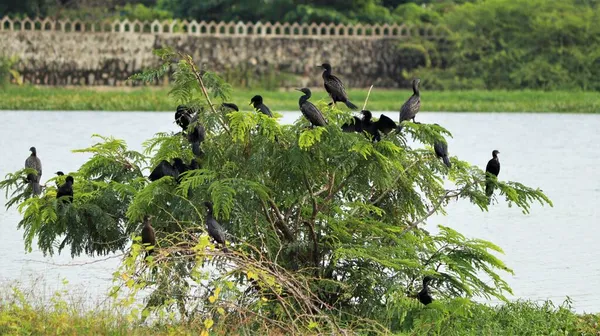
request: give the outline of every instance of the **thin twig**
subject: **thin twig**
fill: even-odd
[[[364,104],[362,110],[365,110],[367,105],[368,100],[372,89],[373,87],[373,85],[371,85],[368,92],[367,96],[364,102]]]

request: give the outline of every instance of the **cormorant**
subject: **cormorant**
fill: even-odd
[[[451,163],[449,159],[448,152],[448,148],[447,144],[445,140],[436,140],[434,143],[434,150],[437,157],[442,159],[445,165],[449,168],[451,167]]]
[[[372,113],[367,110],[362,110],[361,113],[363,115],[362,119],[355,117],[355,125],[351,125],[345,124],[341,127],[345,131],[351,131],[343,128],[350,129],[354,126],[354,131],[359,132],[367,131],[372,137],[373,141],[379,141],[381,138],[381,133],[387,134],[396,128],[396,123],[390,118],[382,114],[378,120],[374,122],[372,120]]]
[[[272,113],[268,107],[263,103],[263,99],[261,95],[256,95],[250,100],[250,105],[253,105],[254,108],[260,112],[270,117],[272,117]]]
[[[35,147],[30,147],[31,155],[26,159],[25,164],[25,168],[29,168],[37,170],[37,175],[32,173],[27,175],[27,179],[32,189],[34,195],[39,195],[41,192],[41,187],[39,183],[42,175],[42,165],[40,160],[37,156],[37,152]]]
[[[145,248],[150,247],[146,252],[146,257],[152,254],[154,250],[154,246],[156,246],[156,241],[154,228],[151,225],[150,221],[151,217],[145,214],[143,221],[144,225],[141,232],[142,242],[142,246],[143,244]]]
[[[192,152],[198,157],[202,156],[203,152],[200,147],[200,144],[205,140],[206,132],[205,127],[198,121],[197,114],[193,119],[190,127],[192,127],[191,131],[189,131],[188,136],[188,140],[192,147]]]
[[[163,160],[154,168],[149,176],[150,181],[155,181],[165,176],[170,176],[176,179],[178,177],[179,173],[176,168],[167,161]]]
[[[413,79],[412,85],[413,89],[413,94],[402,106],[400,110],[400,118],[399,123],[401,124],[404,121],[413,119],[411,120],[415,123],[415,116],[419,111],[421,103],[420,97],[420,93],[419,89],[420,79]],[[398,129],[399,131],[403,127],[400,125]]]
[[[307,100],[311,98],[311,91],[307,88],[300,89],[295,89],[304,93],[304,95],[300,97],[299,102],[299,106],[302,113],[308,121],[310,121],[313,126],[324,126],[328,124],[324,117],[321,111],[314,105]]]
[[[488,173],[493,175],[497,177],[500,171],[500,164],[498,156],[501,153],[497,150],[493,150],[492,154],[493,158],[488,161],[486,168],[486,194],[488,198],[493,195],[494,187],[494,183],[488,175]]]
[[[332,99],[334,106],[338,101],[345,103],[348,108],[356,110],[358,107],[349,101],[345,88],[341,80],[337,77],[332,74],[332,70],[331,65],[327,63],[324,63],[318,67],[325,69],[322,75],[324,82],[324,86],[326,90]]]
[[[225,103],[227,102],[223,103],[222,102],[222,106],[233,110],[235,111],[239,111],[239,109],[237,105],[233,103]]]
[[[68,203],[72,203],[74,194],[73,192],[73,188],[74,178],[70,175],[66,177],[65,183],[58,188],[56,198],[59,199],[64,196],[68,197],[64,200]]]
[[[176,110],[175,117],[175,122],[184,130],[182,131],[187,131],[188,126],[191,122],[192,114],[190,110],[187,106],[183,105],[179,105]]]
[[[209,236],[217,243],[223,245],[223,252],[227,252],[225,245],[226,239],[225,232],[222,226],[217,222],[213,216],[213,204],[207,200],[204,204],[207,209],[207,214],[205,219]]]
[[[417,295],[418,300],[423,304],[426,305],[430,304],[433,300],[432,296],[430,295],[429,288],[429,283],[434,279],[430,276],[425,276],[423,280],[423,287],[422,289]]]

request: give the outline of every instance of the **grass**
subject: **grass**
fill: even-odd
[[[138,313],[114,303],[84,304],[83,296],[73,294],[65,281],[63,289],[46,294],[43,285],[40,293],[39,283],[33,287],[13,286],[0,288],[0,335],[182,335],[200,335],[204,336],[225,334],[217,320],[209,332],[203,318],[211,317],[197,316],[194,321],[182,323],[170,318],[156,319],[152,322],[140,322]],[[478,335],[600,335],[600,314],[575,314],[571,308],[571,302],[567,300],[560,306],[556,306],[549,302],[537,303],[526,301],[512,302],[493,307],[463,299],[437,301],[426,307],[405,298],[406,303],[398,307],[390,322],[391,332],[398,336],[411,335],[443,335],[447,336]],[[274,331],[271,335],[281,335]]]
[[[93,110],[116,111],[174,111],[175,103],[168,95],[169,88],[132,88],[128,87],[108,88],[79,88],[16,86],[11,85],[0,89],[0,110]],[[539,91],[483,91],[479,90],[461,91],[428,91],[423,87],[421,111],[476,112],[549,112],[594,113],[600,112],[600,93],[595,92]],[[235,89],[231,100],[243,109],[249,109],[247,103],[254,94],[260,94],[264,97],[265,103],[275,111],[297,111],[300,93],[292,89],[283,91],[275,91]],[[406,90],[386,90],[374,88],[369,99],[368,109],[380,111],[396,111],[413,92]],[[354,103],[361,108],[367,93],[366,89],[351,89],[348,93]],[[328,99],[327,95],[322,89],[314,89],[313,100]]]

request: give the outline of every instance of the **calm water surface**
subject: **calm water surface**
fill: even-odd
[[[455,137],[448,139],[450,153],[484,168],[494,148],[499,150],[502,167],[500,179],[515,180],[530,186],[542,188],[554,203],[554,208],[533,206],[530,215],[523,215],[519,209],[509,207],[502,201],[485,213],[465,202],[452,203],[448,209],[448,216],[439,216],[429,219],[427,229],[433,232],[438,224],[449,226],[468,236],[490,240],[504,249],[506,255],[501,258],[515,271],[515,276],[505,275],[514,292],[514,297],[536,300],[550,299],[560,304],[568,295],[574,302],[575,309],[580,312],[600,312],[600,293],[594,285],[600,283],[600,259],[598,215],[597,207],[600,203],[600,180],[596,171],[600,164],[600,134],[597,130],[600,120],[597,115],[523,114],[430,113],[420,112],[418,120],[426,123],[437,122],[451,131]],[[23,167],[30,146],[36,146],[43,165],[42,183],[57,171],[74,171],[88,159],[88,155],[70,153],[72,149],[83,148],[96,143],[90,136],[94,133],[125,139],[132,150],[140,150],[142,142],[158,131],[176,131],[172,113],[98,112],[52,112],[4,111],[0,114],[0,177]],[[82,257],[72,259],[69,254],[45,257],[34,247],[33,253],[25,253],[21,231],[15,229],[20,217],[15,209],[0,212],[0,283],[29,282],[42,278],[48,291],[61,288],[61,280],[65,279],[90,298],[99,297],[110,285],[111,275],[119,263],[119,258],[104,260]],[[282,122],[292,122],[300,113],[286,113]],[[2,206],[7,200],[2,192],[0,199]],[[389,112],[390,116],[397,121],[397,112]]]

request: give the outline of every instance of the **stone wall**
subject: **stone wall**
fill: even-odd
[[[29,21],[9,22],[6,18],[0,21],[0,55],[17,55],[20,59],[18,69],[26,82],[44,85],[132,85],[126,80],[130,75],[157,64],[158,60],[152,53],[152,49],[168,46],[191,55],[198,64],[204,64],[213,71],[221,72],[240,68],[251,69],[255,76],[265,76],[274,71],[297,75],[294,85],[316,86],[321,84],[320,72],[316,65],[326,62],[333,64],[335,73],[340,75],[348,86],[363,87],[374,84],[380,87],[396,87],[402,82],[400,76],[403,69],[415,67],[414,60],[407,60],[397,51],[397,46],[412,34],[421,34],[428,38],[438,38],[434,30],[413,30],[404,26],[362,26],[251,24],[196,23],[180,22],[176,25],[172,24],[150,23],[146,26],[142,23],[116,22],[109,24],[88,25],[77,22]]]

